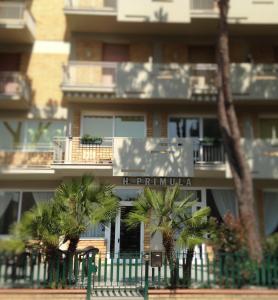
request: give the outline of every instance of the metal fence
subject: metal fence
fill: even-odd
[[[135,254],[121,254],[117,255],[99,254],[95,257],[81,253],[67,257],[63,252],[48,257],[39,253],[25,253],[20,255],[8,255],[2,254],[0,258],[0,287],[13,288],[82,288],[87,289],[87,296],[89,300],[92,293],[115,292],[119,291],[123,292],[134,291],[142,294],[147,298],[148,289],[155,288],[183,287],[200,288],[239,288],[247,286],[252,286],[272,288],[278,288],[278,256],[265,255],[261,265],[249,259],[247,255],[236,253],[219,253],[215,255],[204,253],[200,255],[194,255],[190,272],[186,271],[186,253],[177,253],[175,261],[168,261],[163,254],[161,267],[152,267],[152,261],[147,260],[145,255],[139,253]],[[174,280],[172,275],[176,269]]]

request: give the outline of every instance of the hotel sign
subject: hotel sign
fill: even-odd
[[[134,185],[155,186],[173,186],[177,184],[181,186],[190,187],[192,186],[192,178],[184,177],[123,177],[122,181],[123,185]]]

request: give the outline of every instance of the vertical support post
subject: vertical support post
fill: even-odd
[[[92,254],[89,254],[88,263],[88,272],[87,289],[86,300],[90,300],[91,298],[91,293],[92,289],[91,285],[92,281]]]
[[[148,300],[148,296],[149,282],[149,260],[147,257],[145,260],[145,279],[144,294],[144,300]]]

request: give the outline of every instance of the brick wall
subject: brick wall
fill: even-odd
[[[161,299],[166,300],[210,300],[278,300],[278,292],[273,290],[212,290],[214,289],[199,290],[149,290],[149,300]]]
[[[33,0],[31,3],[31,12],[34,17],[36,21],[36,40],[60,41],[65,39],[66,31],[66,20],[64,12],[64,0]]]
[[[78,249],[82,249],[87,247],[92,246],[99,249],[100,253],[101,254],[105,254],[107,251],[107,245],[106,240],[102,239],[104,240],[80,240],[78,244]]]
[[[10,152],[0,151],[0,165],[19,166],[27,166],[25,165],[34,166],[49,166],[53,161],[53,153],[51,152]]]
[[[27,76],[30,80],[33,93],[33,105],[43,107],[52,115],[61,107],[63,95],[60,86],[63,80],[63,72],[62,65],[67,63],[68,55],[62,54],[33,53],[30,57],[27,54],[23,56],[22,69],[26,69]]]
[[[112,147],[93,146],[91,145],[81,145],[79,139],[73,139],[72,144],[72,162],[77,163],[108,163],[112,161]]]
[[[96,8],[100,8],[104,7],[104,0],[79,0],[78,3],[78,7],[81,8],[89,8],[91,7]]]
[[[86,290],[30,290],[24,290],[20,289],[16,290],[15,289],[11,290],[0,290],[0,300],[8,300],[6,299],[13,300],[51,300],[55,299],[60,300],[84,300],[86,297]]]

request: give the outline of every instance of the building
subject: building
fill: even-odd
[[[107,252],[148,250],[154,243],[142,225],[130,233],[122,220],[131,207],[132,201],[145,186],[159,187],[179,182],[185,192],[194,192],[199,201],[196,209],[207,204],[212,207],[213,215],[220,219],[229,210],[236,214],[237,206],[233,190],[233,185],[219,133],[216,115],[215,59],[218,11],[214,0],[142,0],[138,1],[122,0],[7,0],[0,3],[0,234],[5,237],[11,223],[20,219],[22,214],[35,204],[51,198],[56,187],[63,181],[90,173],[103,182],[115,184],[115,192],[121,199],[122,209],[115,221],[108,228],[92,228],[83,238],[79,245],[92,244]],[[232,88],[242,135],[242,142],[253,173],[256,203],[261,233],[268,234],[277,230],[278,186],[278,0],[266,1],[231,0],[230,22],[230,47]]]

